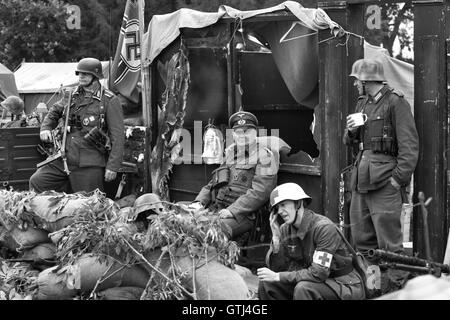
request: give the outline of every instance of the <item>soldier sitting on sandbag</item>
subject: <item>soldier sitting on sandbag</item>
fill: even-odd
[[[229,120],[229,127],[233,129],[233,137],[234,143],[225,150],[224,160],[218,169],[213,172],[212,178],[207,185],[203,187],[189,208],[198,209],[207,209],[220,217],[223,230],[229,238],[234,240],[239,236],[252,229],[255,224],[255,212],[268,202],[271,191],[275,188],[277,181],[277,174],[279,167],[279,153],[267,147],[257,138],[257,130],[258,120],[251,112],[239,111],[231,116]]]

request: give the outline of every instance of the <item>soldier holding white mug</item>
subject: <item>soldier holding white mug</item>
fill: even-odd
[[[354,113],[347,117],[347,129],[344,135],[344,143],[356,149],[357,153],[352,172],[351,181],[352,198],[350,208],[350,219],[353,241],[359,251],[365,254],[370,249],[382,249],[398,253],[403,252],[401,223],[400,219],[402,207],[402,200],[406,200],[405,188],[409,183],[416,166],[418,158],[419,145],[418,136],[410,106],[401,93],[385,84],[386,79],[384,75],[383,66],[379,61],[371,59],[360,59],[353,64],[351,76],[355,77],[354,84],[357,88],[360,95]]]
[[[347,126],[349,130],[353,131],[357,129],[357,127],[359,127],[365,124],[368,118],[367,116],[368,115],[361,112],[356,112],[358,113],[354,113],[347,116]]]

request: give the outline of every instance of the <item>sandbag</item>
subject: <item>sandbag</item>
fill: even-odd
[[[81,290],[84,291],[92,290],[95,286],[96,283],[104,274],[106,278],[113,273],[115,274],[104,281],[98,287],[99,291],[104,289],[118,286],[132,286],[145,288],[149,278],[148,273],[142,269],[136,266],[128,267],[124,267],[122,270],[115,273],[123,265],[110,258],[112,257],[104,256],[107,260],[101,263],[98,261],[98,257],[92,254],[82,255],[78,262],[80,272]]]
[[[40,297],[44,299],[58,299],[53,295],[61,293],[64,297],[77,292],[66,286],[78,288],[83,292],[91,292],[95,287],[98,280],[105,279],[97,286],[97,290],[103,290],[114,287],[128,286],[145,288],[149,278],[149,274],[144,270],[136,266],[127,266],[122,268],[122,265],[110,257],[105,255],[102,256],[102,263],[98,259],[99,257],[93,254],[87,254],[80,257],[76,263],[74,263],[71,269],[71,277],[70,284],[63,280],[68,276],[63,273],[59,276],[43,274],[40,282],[42,286],[39,287]],[[47,287],[57,284],[57,288],[53,289]],[[57,282],[62,281],[62,286]]]
[[[30,208],[35,214],[45,222],[43,227],[50,232],[58,231],[74,222],[74,217],[78,214],[82,214],[84,211],[89,210],[89,198],[73,198],[73,199],[61,197],[58,203],[55,206],[55,195],[48,195],[42,194],[34,197],[30,202]]]
[[[43,270],[40,274],[37,279],[38,289],[36,296],[36,300],[66,300],[71,299],[75,297],[78,291],[77,289],[69,289],[66,285],[65,278],[65,274],[59,274],[55,273],[57,266]]]
[[[22,249],[31,248],[39,244],[44,243],[50,242],[47,231],[42,229],[38,229],[33,227],[29,227],[25,230],[21,230],[17,227],[14,227],[10,232],[11,235],[15,242],[17,243],[18,247]]]
[[[102,291],[97,294],[100,299],[107,300],[140,300],[140,298],[144,290],[143,288],[137,287],[113,287],[115,288],[110,288]]]
[[[250,295],[249,289],[243,278],[234,270],[224,265],[217,260],[217,255],[215,249],[210,247],[208,251],[209,262],[204,264],[204,260],[196,261],[197,268],[195,274],[195,280],[197,299],[202,300],[245,300],[249,299]],[[186,255],[176,257],[176,263],[186,275],[182,284],[188,291],[193,292],[192,274],[193,266],[192,258]],[[145,252],[145,257],[154,267],[161,253],[161,249]],[[167,254],[161,259],[159,268],[163,273],[167,274],[170,266],[170,260]],[[142,265],[150,272],[153,270],[145,264]]]
[[[250,296],[250,293],[246,283],[240,275],[234,270],[224,265],[215,259],[214,259],[195,270],[195,279],[197,299],[202,300],[248,300]],[[193,291],[192,276],[192,259],[188,256],[177,259],[177,265],[183,270],[188,271],[188,274],[183,282],[183,283],[189,291]]]
[[[7,248],[8,250],[15,251],[18,247],[18,245],[16,241],[12,238],[11,234],[6,228],[1,225],[0,226],[0,247]]]
[[[37,261],[40,260],[54,260],[55,258],[56,250],[56,246],[52,243],[44,243],[36,246],[30,249],[24,250],[22,258],[24,259]]]

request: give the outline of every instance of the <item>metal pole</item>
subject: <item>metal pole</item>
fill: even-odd
[[[145,4],[144,0],[138,0],[139,10],[139,21],[140,43],[141,77],[141,83],[142,105],[142,112],[144,124],[147,128],[151,126],[151,97],[149,67],[145,65],[145,60],[147,48],[146,44],[144,40],[144,30],[145,26],[144,21],[144,12]]]

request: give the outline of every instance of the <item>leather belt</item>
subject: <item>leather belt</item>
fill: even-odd
[[[353,265],[349,265],[341,269],[337,270],[332,270],[330,273],[330,277],[333,278],[334,278],[346,275],[353,271],[354,270]]]

